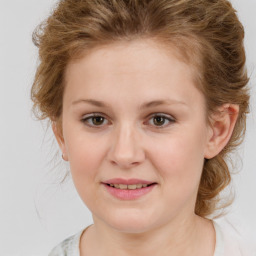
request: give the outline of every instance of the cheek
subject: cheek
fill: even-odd
[[[85,133],[81,136],[77,135],[80,133],[69,133],[69,136],[66,141],[67,151],[71,172],[72,178],[76,188],[81,197],[82,197],[83,201],[87,201],[87,197],[91,194],[92,188],[99,183],[99,180],[97,179],[100,165],[104,158],[105,153],[104,148],[104,143],[98,143],[99,141],[89,136],[85,136]]]
[[[159,172],[160,177],[163,179],[163,182],[168,182],[168,189],[172,188],[172,191],[183,194],[186,190],[189,194],[193,191],[197,190],[200,180],[203,165],[204,161],[204,146],[202,133],[196,130],[195,132],[188,133],[182,132],[174,134],[167,139],[158,144],[154,143],[155,146],[151,148],[155,149],[151,152],[151,156],[155,165]]]
[[[84,174],[86,175],[92,173],[96,168],[97,164],[101,161],[103,157],[104,145],[104,141],[100,138],[93,136],[88,135],[82,128],[76,129],[73,127],[69,127],[66,131],[67,135],[65,139],[68,158],[71,166],[71,171],[78,174]]]

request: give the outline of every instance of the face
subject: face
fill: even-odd
[[[192,68],[177,58],[175,52],[167,51],[152,41],[143,39],[131,42],[110,45],[93,50],[82,58],[69,64],[66,71],[66,85],[63,102],[63,137],[56,134],[65,159],[69,161],[73,180],[80,197],[91,211],[95,221],[124,232],[144,232],[172,222],[180,218],[188,218],[194,214],[194,208],[204,160],[207,151],[210,129],[207,125],[206,118],[204,97],[194,84]]]

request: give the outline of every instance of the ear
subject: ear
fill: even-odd
[[[55,121],[53,122],[52,123],[52,129],[59,146],[62,152],[62,156],[63,160],[68,161],[68,158],[66,148],[65,142],[63,136],[62,131],[59,124]]]
[[[210,130],[205,153],[205,157],[206,159],[210,159],[214,157],[219,154],[229,141],[232,135],[237,119],[239,111],[239,106],[234,104],[223,104],[217,111],[217,112],[212,115],[210,119],[211,119],[211,124],[209,128]]]

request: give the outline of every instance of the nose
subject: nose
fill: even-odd
[[[128,169],[136,166],[143,162],[145,158],[145,153],[143,148],[141,144],[141,139],[139,135],[139,131],[136,131],[136,129],[130,125],[123,125],[122,127],[118,128],[113,132],[113,136],[111,138],[111,145],[108,154],[108,158],[111,163],[123,169]]]

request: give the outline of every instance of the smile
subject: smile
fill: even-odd
[[[107,192],[114,197],[120,200],[135,200],[140,198],[150,193],[157,184],[156,182],[152,182],[143,180],[135,179],[131,179],[127,180],[117,178],[119,179],[113,179],[102,182],[105,187]]]
[[[129,185],[125,184],[106,184],[109,185],[111,187],[113,187],[119,189],[125,190],[129,189],[127,190],[132,190],[144,188],[149,186],[152,184],[131,184]]]

